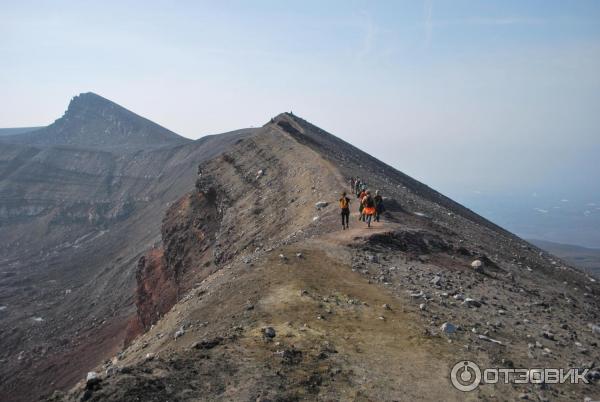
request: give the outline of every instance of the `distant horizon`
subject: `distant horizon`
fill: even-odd
[[[576,234],[571,227],[574,220],[559,216],[547,224],[536,220],[535,209],[546,213],[550,212],[530,206],[531,200],[524,199],[523,195],[515,197],[516,196],[504,195],[500,196],[508,202],[499,202],[499,206],[493,207],[496,203],[488,199],[490,195],[475,191],[470,194],[462,194],[458,192],[446,191],[432,186],[421,179],[415,178],[454,200],[464,205],[484,217],[525,239],[550,242],[556,244],[585,248],[593,250],[600,249],[600,232],[589,228],[585,229],[580,236],[578,228]],[[94,91],[85,91],[72,96],[70,100],[82,94],[91,93],[101,97],[149,120],[155,122],[151,117],[141,115],[116,100]],[[533,198],[539,198],[542,206],[550,200],[553,196],[539,194]],[[399,170],[403,171],[401,167],[395,166],[388,161],[381,160]],[[203,137],[191,138],[179,133],[175,133],[191,140],[196,140]],[[561,195],[555,193],[554,197],[557,203],[561,199]],[[225,132],[220,132],[203,135],[217,135]],[[42,128],[47,126],[28,127],[34,129]],[[252,126],[238,127],[238,129],[251,128]],[[600,202],[598,202],[596,210],[600,210]],[[319,122],[310,121],[315,125],[319,126]],[[595,225],[596,219],[588,224]],[[8,128],[1,129],[19,129],[16,127]],[[498,195],[491,195],[497,200]],[[579,201],[583,205],[587,203],[584,201]],[[289,113],[289,111],[276,113]],[[264,122],[269,122],[267,117]],[[163,127],[172,131],[169,127]],[[590,236],[590,230],[594,231]],[[62,114],[55,119],[62,117]],[[548,230],[552,232],[544,232]]]
[[[474,205],[481,214],[483,198],[510,195],[528,205],[532,194],[558,202],[562,199],[581,199],[587,225],[600,225],[600,210],[584,208],[586,203],[600,203],[600,135],[600,114],[596,111],[600,96],[600,2],[562,1],[444,2],[303,2],[299,4],[280,4],[265,1],[174,5],[158,2],[83,4],[70,0],[61,0],[50,4],[23,2],[5,4],[0,29],[0,48],[5,56],[0,69],[0,83],[4,95],[0,103],[0,127],[46,126],[60,116],[71,97],[90,90],[189,139],[265,124],[273,114],[289,110],[463,204]],[[550,216],[555,212],[540,204],[528,206],[528,213]],[[512,209],[505,209],[492,215],[516,215]]]
[[[525,240],[531,243],[537,243],[535,242],[552,244],[558,246],[565,246],[578,248],[586,250],[599,251],[600,251],[600,247],[590,247],[580,246],[575,244],[561,243],[545,240],[533,238],[526,238],[523,240]]]

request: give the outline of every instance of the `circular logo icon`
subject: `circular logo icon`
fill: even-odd
[[[480,368],[477,364],[471,361],[460,361],[453,366],[450,376],[452,384],[458,390],[465,392],[469,392],[475,390],[480,385],[482,377]]]

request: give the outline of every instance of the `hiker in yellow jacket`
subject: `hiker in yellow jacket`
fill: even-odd
[[[347,197],[346,192],[343,192],[341,197],[339,201],[339,204],[341,211],[342,222],[343,230],[349,229],[349,224],[350,208],[349,210],[350,199],[351,198]]]

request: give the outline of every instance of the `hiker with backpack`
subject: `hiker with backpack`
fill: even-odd
[[[380,190],[376,190],[376,194],[374,198],[373,198],[375,206],[375,217],[374,217],[376,222],[379,222],[381,214],[385,211],[385,208],[383,202],[383,198],[380,194]]]
[[[359,193],[358,197],[359,201],[359,221],[365,221],[365,217],[363,213],[364,205],[363,201],[366,196],[366,192],[363,190]]]
[[[347,196],[346,192],[343,192],[341,197],[339,201],[339,206],[340,204],[342,222],[343,230],[349,229],[349,221],[350,211],[349,207],[350,203],[350,198],[348,197]]]
[[[362,208],[363,221],[366,221],[369,228],[371,227],[371,223],[372,219],[376,212],[375,205],[375,201],[371,195],[370,191],[366,191],[366,195],[362,198],[363,210]]]

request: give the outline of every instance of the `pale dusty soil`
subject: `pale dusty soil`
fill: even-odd
[[[173,397],[177,400],[252,400],[259,396],[271,398],[341,400],[413,400],[425,398],[431,400],[463,400],[466,396],[453,389],[446,378],[452,352],[446,339],[423,337],[419,318],[398,297],[374,284],[370,284],[348,264],[350,252],[338,245],[314,240],[275,250],[249,267],[244,264],[234,266],[215,275],[191,294],[208,292],[181,303],[149,332],[139,339],[118,365],[127,366],[143,359],[147,353],[157,353],[157,361],[165,362],[169,368],[166,372],[157,372],[156,361],[141,364],[152,368],[148,374],[158,377],[171,391],[158,394],[154,400]],[[205,389],[202,380],[191,384],[184,396],[176,383],[181,371],[202,370],[207,367],[225,371],[214,375],[221,378],[218,393]],[[124,374],[107,380],[92,400],[125,400],[124,391],[145,396],[143,387],[137,388],[128,382],[128,375]],[[212,360],[218,359],[229,368],[214,367],[203,359],[192,359],[199,353],[189,349],[194,342],[217,336],[225,337],[224,344],[208,352]],[[279,351],[296,350],[302,352],[301,360],[293,364],[284,364]],[[272,343],[265,341],[261,331],[266,326],[273,327],[278,334]],[[186,334],[174,342],[172,330],[186,324]],[[290,256],[287,261],[282,261],[278,253]],[[244,310],[249,303],[254,306],[254,310]],[[302,252],[303,258],[294,257],[297,252]],[[187,361],[182,368],[177,368],[181,361]],[[205,391],[210,391],[210,397],[202,396]],[[384,309],[383,304],[388,304],[392,310]]]

